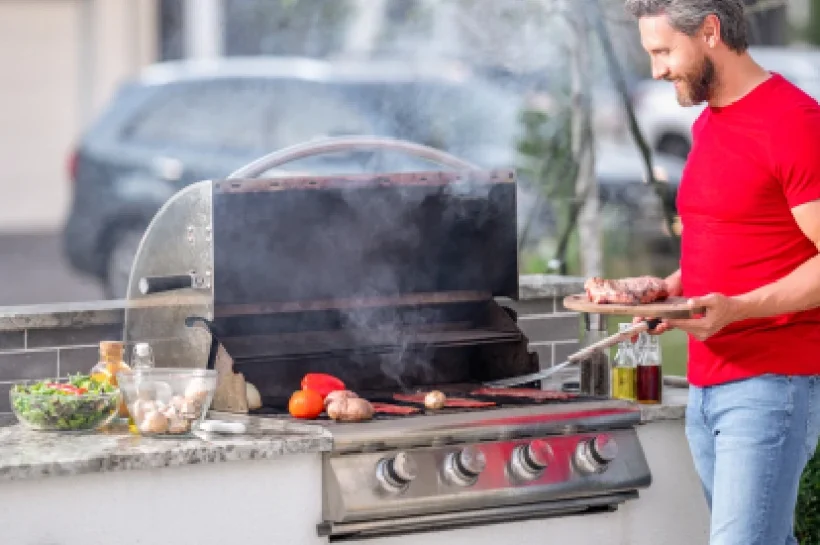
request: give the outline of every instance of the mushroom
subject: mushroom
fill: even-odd
[[[351,399],[360,397],[356,393],[348,390],[337,390],[329,393],[324,400],[324,405],[326,409],[332,402],[343,399]]]
[[[260,393],[256,387],[252,384],[246,381],[246,396],[249,410],[253,410],[258,409],[262,407],[262,402]]]
[[[143,421],[139,426],[139,430],[141,433],[152,434],[158,434],[165,433],[168,428],[168,419],[161,413],[157,411],[153,411],[146,414]]]
[[[131,409],[131,414],[136,424],[139,425],[144,419],[146,414],[156,411],[156,407],[153,401],[139,399],[133,403]]]
[[[179,408],[179,412],[182,417],[189,419],[196,419],[200,414],[201,408],[195,402],[185,399]]]
[[[446,400],[445,394],[437,390],[433,390],[426,395],[424,399],[424,404],[426,408],[433,410],[437,410],[443,408],[445,404]]]
[[[200,406],[204,404],[208,396],[208,385],[202,378],[195,378],[186,387],[184,396],[187,400],[191,401]]]
[[[168,432],[172,434],[180,434],[185,433],[189,431],[190,421],[177,415],[176,415],[168,419]]]

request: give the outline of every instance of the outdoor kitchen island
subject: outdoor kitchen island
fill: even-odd
[[[0,429],[0,542],[18,545],[51,544],[55,545],[152,544],[162,542],[186,544],[326,544],[328,539],[317,536],[316,526],[322,517],[322,452],[331,448],[332,429],[267,418],[217,415],[246,421],[253,436],[227,436],[179,441],[120,435],[62,436],[23,430],[17,423]],[[644,408],[642,425],[637,428],[653,474],[653,483],[638,499],[624,503],[616,512],[509,523],[369,540],[364,542],[384,545],[466,543],[478,545],[556,543],[566,539],[578,544],[678,544],[703,542],[708,521],[686,447],[681,418],[685,390],[668,389],[666,405]],[[10,424],[14,417],[5,417],[2,424]]]
[[[0,543],[72,545],[181,543],[306,544],[328,543],[316,530],[323,519],[323,457],[333,449],[334,425],[317,426],[280,418],[217,414],[211,417],[245,419],[252,436],[225,436],[186,440],[146,439],[131,435],[54,435],[25,431],[7,415],[0,433]],[[701,543],[707,534],[707,514],[685,441],[682,418],[686,389],[668,388],[663,405],[640,407],[642,423],[635,427],[652,474],[652,484],[637,497],[622,504],[617,511],[483,525],[362,541],[378,545],[466,543],[476,545],[508,543],[535,544],[568,541],[583,544]],[[15,377],[9,369],[1,371],[7,379],[30,378],[36,365],[53,350],[63,372],[83,354],[92,359],[97,342],[122,326],[123,311],[110,303],[76,305],[76,311],[66,307],[0,309],[0,366],[22,360],[32,367]],[[520,301],[515,302],[520,327],[527,332],[531,347],[547,366],[577,348],[578,318],[560,308],[561,297],[578,290],[578,280],[538,276],[521,278]],[[10,348],[10,342],[19,332],[23,342]],[[53,339],[52,348],[43,348],[45,337]],[[564,322],[577,324],[569,328],[560,326]],[[630,405],[612,401],[613,406]]]

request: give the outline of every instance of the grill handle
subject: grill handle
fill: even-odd
[[[446,167],[458,170],[477,170],[478,167],[453,155],[431,147],[393,138],[374,136],[341,136],[324,138],[291,146],[262,157],[230,174],[227,179],[255,178],[272,169],[302,158],[343,151],[346,152],[358,150],[387,150],[396,151],[419,157]]]
[[[142,295],[146,295],[195,287],[195,281],[193,275],[188,274],[186,275],[150,276],[141,278],[139,282],[139,290]]]

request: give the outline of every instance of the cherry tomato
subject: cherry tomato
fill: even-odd
[[[308,373],[303,378],[301,382],[302,390],[309,390],[320,394],[323,400],[330,393],[334,391],[345,390],[345,384],[339,379],[329,374],[317,373]]]
[[[317,417],[323,412],[324,408],[323,398],[319,393],[312,390],[300,390],[293,393],[289,401],[288,408],[290,414],[296,418],[305,419],[313,419]]]

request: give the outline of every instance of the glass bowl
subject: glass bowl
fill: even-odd
[[[216,370],[172,368],[148,368],[121,372],[116,375],[119,388],[122,393],[130,415],[141,435],[177,437],[188,435],[197,428],[206,415],[214,395],[217,382],[217,374]]]
[[[12,410],[20,422],[32,429],[45,431],[84,432],[94,430],[108,423],[116,416],[121,396],[120,391],[116,389],[107,393],[76,393],[70,390],[70,378],[55,378],[54,379],[22,381],[14,384],[9,393]],[[58,386],[42,392],[44,384],[53,384]],[[66,388],[62,392],[58,388]]]

